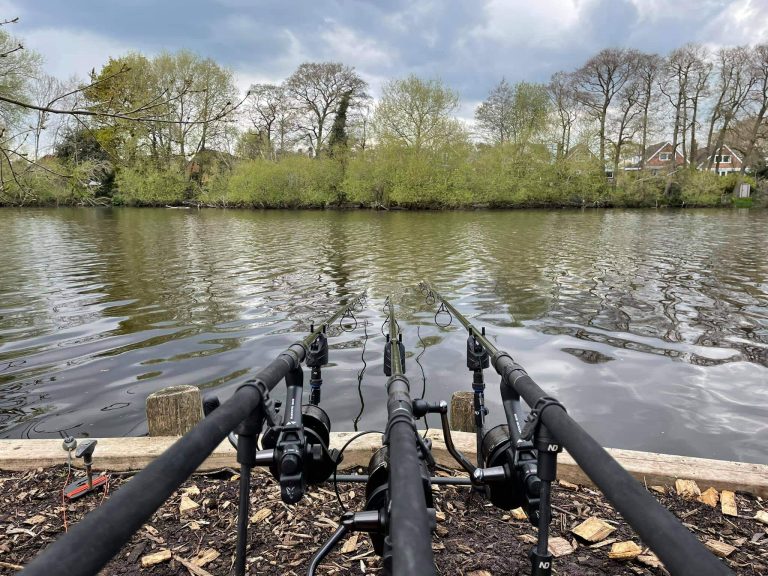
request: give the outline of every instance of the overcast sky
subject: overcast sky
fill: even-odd
[[[97,69],[109,58],[133,50],[148,54],[187,48],[235,70],[238,85],[244,90],[251,82],[280,82],[303,61],[341,61],[356,68],[370,84],[375,96],[383,80],[410,74],[441,78],[462,95],[464,112],[472,109],[503,76],[510,80],[546,81],[555,71],[574,69],[602,47],[625,46],[662,54],[689,41],[715,45],[768,41],[768,0],[334,0],[0,0],[0,18],[22,17],[10,30],[25,40],[27,47],[42,53],[48,73],[64,78],[76,75],[84,78],[93,67]]]

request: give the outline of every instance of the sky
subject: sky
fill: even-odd
[[[689,41],[713,46],[768,42],[768,0],[306,0],[0,0],[0,18],[21,18],[9,31],[23,39],[27,47],[42,54],[47,72],[63,79],[76,75],[84,79],[92,68],[98,69],[110,57],[136,50],[148,55],[187,48],[232,69],[243,92],[253,82],[281,82],[303,61],[340,61],[355,68],[370,85],[372,95],[377,96],[383,82],[410,74],[441,79],[462,96],[462,110],[468,115],[500,79],[546,82],[555,71],[573,70],[602,48],[621,46],[663,54]]]

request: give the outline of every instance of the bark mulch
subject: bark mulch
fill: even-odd
[[[229,574],[234,559],[238,476],[229,470],[194,477],[175,493],[101,573],[115,575],[139,574],[203,576]],[[481,576],[530,573],[527,556],[537,531],[517,513],[498,510],[465,487],[438,486],[434,493],[439,522],[432,543],[439,572],[445,575]],[[552,544],[558,555],[554,563],[555,575],[654,575],[667,573],[613,508],[595,490],[562,483],[553,490]],[[276,482],[265,472],[254,473],[248,561],[250,575],[305,575],[309,557],[334,531],[341,509],[330,483],[311,488],[306,499],[296,506],[282,504]],[[62,490],[67,478],[66,466],[19,473],[0,472],[1,501],[0,514],[0,574],[14,574],[43,548],[103,501],[101,492],[62,506]],[[715,508],[691,496],[684,498],[672,487],[653,487],[653,494],[692,530],[697,537],[728,556],[722,560],[738,575],[768,575],[768,526],[753,517],[768,513],[766,501],[744,494],[736,494],[737,516],[724,516],[718,503]],[[354,575],[381,573],[380,565],[365,534],[349,536],[323,563],[317,574]],[[361,509],[364,484],[342,484],[339,491],[346,507]],[[602,521],[600,539],[592,544],[571,530],[592,517]],[[111,475],[109,494],[118,491],[128,476]],[[611,559],[621,547],[633,559]]]

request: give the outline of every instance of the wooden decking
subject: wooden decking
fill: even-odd
[[[703,489],[712,486],[719,490],[741,491],[768,498],[768,465],[724,461],[615,449],[607,450],[627,471],[647,485],[671,485],[678,478],[695,480]],[[94,466],[99,469],[122,471],[141,469],[177,440],[170,437],[124,437],[100,439],[94,455]],[[27,470],[66,463],[66,454],[59,439],[30,439],[26,440],[0,440],[0,470]],[[380,447],[380,437],[373,433],[357,439],[344,451],[344,467],[366,466],[371,454]],[[237,466],[234,449],[225,440],[200,467],[201,471]],[[558,477],[569,482],[590,485],[589,479],[566,452],[558,458]],[[440,464],[456,468],[456,464],[445,448],[441,431],[430,431],[429,436],[433,441],[433,453]],[[475,436],[469,433],[453,432],[454,443],[472,461],[475,457]],[[331,447],[339,448],[355,433],[341,432],[331,434]]]

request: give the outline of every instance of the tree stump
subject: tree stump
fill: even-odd
[[[450,424],[452,430],[466,432],[475,432],[474,398],[474,393],[467,391],[460,391],[452,393],[450,407]]]
[[[203,413],[201,395],[199,388],[189,385],[180,385],[162,389],[149,395],[146,400],[146,411],[149,436],[180,436],[185,434],[203,419]]]

